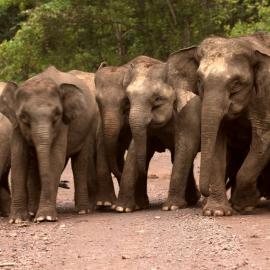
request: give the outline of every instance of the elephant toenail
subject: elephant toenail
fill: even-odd
[[[252,206],[247,206],[249,207],[245,207],[244,210],[244,211],[249,212],[253,211],[254,209],[254,207]]]
[[[125,212],[130,213],[128,212],[132,212],[132,209],[131,208],[127,208],[126,207]]]
[[[11,224],[15,223],[14,222],[14,219],[10,219],[9,222]]]
[[[104,206],[111,206],[113,204],[111,202],[107,201],[105,201],[104,204]]]
[[[169,209],[169,207],[167,206],[163,206],[162,209],[164,211],[168,211]]]
[[[214,216],[224,216],[224,212],[221,210],[218,210],[214,211]]]
[[[116,207],[116,205],[114,204],[110,207],[114,210]]]
[[[15,221],[15,224],[18,224],[22,222],[22,219],[21,218],[17,218]]]
[[[103,202],[101,201],[97,201],[96,204],[98,206],[102,206],[103,204]]]
[[[116,211],[121,212],[125,211],[124,210],[124,208],[120,206],[118,206],[117,208],[116,206]]]
[[[82,215],[86,214],[86,210],[81,210],[77,213],[80,215]]]
[[[48,216],[45,218],[49,221],[52,221],[53,220],[52,216]]]
[[[172,207],[171,205],[171,210],[174,210],[172,211],[179,209],[179,207],[175,205],[173,205]]]
[[[211,216],[212,215],[211,210],[205,210],[203,213],[204,216]]]
[[[44,216],[40,216],[35,220],[40,221],[42,221],[46,218]]]
[[[32,217],[35,215],[34,212],[29,212],[29,215]]]

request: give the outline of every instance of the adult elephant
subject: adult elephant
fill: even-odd
[[[197,89],[203,99],[202,106],[201,147],[201,163],[200,190],[204,196],[209,196],[203,211],[204,215],[213,215],[220,216],[233,214],[227,199],[225,189],[226,161],[228,145],[228,141],[232,142],[230,134],[232,134],[231,129],[241,130],[240,124],[247,120],[249,116],[249,105],[256,91],[258,85],[261,85],[258,80],[260,72],[258,67],[263,65],[262,57],[264,53],[268,54],[270,45],[270,34],[260,32],[253,35],[235,38],[227,38],[213,37],[205,39],[200,45],[180,50],[176,55],[180,59],[187,59],[189,66],[196,70],[197,82]]]
[[[87,213],[93,204],[95,188],[95,162],[94,157],[95,151],[94,147],[97,143],[98,117],[99,113],[95,99],[84,82],[73,75],[61,72],[51,67],[18,86],[14,83],[8,83],[1,96],[0,105],[0,110],[9,118],[13,125],[13,131],[11,145],[12,191],[12,197],[10,219],[10,223],[19,223],[28,218],[26,183],[26,179],[30,177],[33,181],[37,181],[36,209],[31,209],[36,212],[35,221],[53,221],[57,220],[56,205],[56,199],[59,180],[67,159],[71,156],[75,185],[75,204],[79,213]],[[108,181],[106,185],[110,187],[106,191],[111,190],[109,195],[114,193],[112,182]],[[29,165],[29,156],[33,158]],[[92,195],[89,200],[89,193]]]
[[[189,204],[191,205],[196,204],[199,198],[196,188],[193,173],[193,161],[200,147],[200,117],[201,105],[200,98],[188,90],[187,86],[192,81],[188,81],[179,83],[176,72],[174,60],[170,58],[167,63],[153,63],[151,64],[141,63],[135,66],[131,65],[125,79],[127,87],[127,93],[130,104],[130,108],[129,121],[132,133],[133,140],[129,148],[127,157],[120,185],[120,190],[116,206],[116,211],[121,212],[130,212],[141,206],[136,204],[135,195],[135,189],[139,175],[147,175],[147,171],[149,163],[155,151],[162,152],[166,149],[170,149],[173,166],[169,190],[168,198],[163,206],[162,210],[174,210],[185,207]]]
[[[125,76],[128,71],[131,64],[135,66],[140,63],[160,63],[160,61],[146,56],[139,56],[128,62],[128,63],[118,67],[114,66],[107,66],[99,68],[95,75],[95,82],[97,99],[102,117],[104,135],[106,151],[108,159],[109,166],[119,183],[124,165],[124,158],[125,152],[128,148],[131,140],[131,133],[128,119],[129,113],[129,101],[126,94],[126,87]]]

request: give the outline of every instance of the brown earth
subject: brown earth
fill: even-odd
[[[185,269],[269,269],[270,255],[270,228],[268,224],[270,217],[268,210],[269,206],[267,202],[252,215],[248,216],[237,216],[222,218],[214,218],[202,217],[200,207],[169,212],[164,212],[160,210],[161,203],[165,200],[168,188],[171,164],[167,153],[155,156],[151,164],[148,190],[151,202],[151,209],[128,214],[120,214],[112,212],[97,212],[83,216],[75,215],[73,208],[73,188],[66,190],[60,189],[58,203],[59,221],[55,223],[28,224],[24,227],[8,224],[6,218],[0,219],[0,269],[66,269],[111,269]],[[64,173],[62,179],[72,180],[72,176],[69,166]]]

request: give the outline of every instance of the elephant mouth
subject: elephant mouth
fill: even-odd
[[[233,120],[239,117],[242,113],[243,112],[228,112],[224,117],[225,122],[227,120]]]
[[[149,127],[155,129],[161,128],[165,126],[166,124],[166,123],[152,122],[154,121],[150,122]]]

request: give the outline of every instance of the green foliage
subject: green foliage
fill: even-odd
[[[235,35],[251,33],[257,30],[269,30],[270,24],[268,1],[264,0],[259,1],[253,0],[170,0],[45,0],[41,1],[27,0],[0,0],[0,80],[10,80],[21,81],[39,72],[48,66],[53,65],[62,70],[78,69],[88,71],[94,71],[99,66],[100,62],[105,60],[112,65],[118,65],[126,62],[135,56],[143,54],[165,60],[169,53],[181,47],[197,44],[206,37],[210,35]]]

